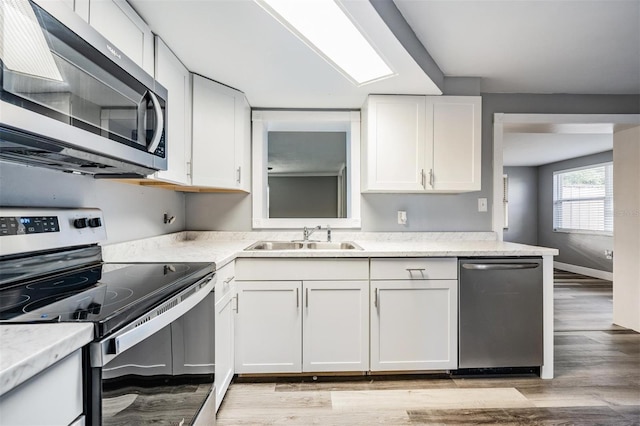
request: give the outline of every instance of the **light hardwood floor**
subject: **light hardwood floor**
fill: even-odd
[[[217,415],[217,426],[246,425],[349,425],[494,424],[640,425],[640,334],[612,325],[612,283],[556,271],[555,298],[555,379],[543,380],[536,377],[482,378],[453,378],[446,375],[430,375],[387,378],[375,376],[351,378],[284,379],[250,383],[245,378],[232,384]]]

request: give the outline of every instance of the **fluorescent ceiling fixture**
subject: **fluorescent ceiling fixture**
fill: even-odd
[[[0,13],[0,57],[8,69],[18,72],[56,81],[63,81],[62,77],[46,41],[44,35],[35,15],[34,11],[27,0],[3,0]]]
[[[255,0],[259,4],[298,37],[312,48],[326,60],[358,85],[366,84],[395,74],[392,70],[340,7],[334,0]]]

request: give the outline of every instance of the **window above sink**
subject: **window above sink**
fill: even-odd
[[[328,225],[334,228],[360,228],[360,111],[313,111],[257,110],[252,113],[253,129],[253,186],[252,190],[253,204],[253,229],[291,229],[316,224]],[[339,157],[332,152],[324,153],[323,149],[336,149],[336,140],[341,138],[344,151],[341,162],[334,159]],[[321,199],[325,206],[314,211],[310,200]],[[305,182],[313,181],[313,185],[301,190],[297,195],[290,195]],[[290,190],[281,188],[284,183],[290,185]],[[299,202],[305,206],[295,206],[292,201]],[[276,191],[286,196],[277,198]],[[311,196],[307,201],[301,200],[305,196]],[[310,141],[317,146],[309,148]],[[328,179],[333,179],[332,183],[326,184]],[[301,145],[296,148],[296,140]],[[327,208],[327,202],[333,203]],[[279,203],[284,199],[286,203]]]

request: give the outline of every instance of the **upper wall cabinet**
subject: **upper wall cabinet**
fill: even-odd
[[[191,102],[190,75],[187,69],[160,38],[156,36],[155,47],[155,78],[167,89],[169,94],[167,116],[167,124],[168,142],[167,146],[168,162],[167,170],[156,172],[154,177],[159,180],[185,185],[190,184],[188,163],[190,162],[191,150]]]
[[[378,95],[371,95],[363,108],[363,132],[364,136],[362,170],[363,192],[412,192],[417,193],[444,192],[451,193],[481,190],[481,97]]]
[[[145,70],[149,75],[154,75],[154,38],[150,29],[130,5],[124,0],[76,0],[75,5],[76,12],[85,19],[100,33],[126,55]]]
[[[250,192],[250,108],[245,97],[241,92],[194,74],[193,78],[192,165],[192,185]]]

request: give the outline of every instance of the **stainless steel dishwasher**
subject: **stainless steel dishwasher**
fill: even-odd
[[[459,368],[475,369],[513,367],[528,367],[541,366],[543,362],[543,285],[542,258],[459,258]]]

